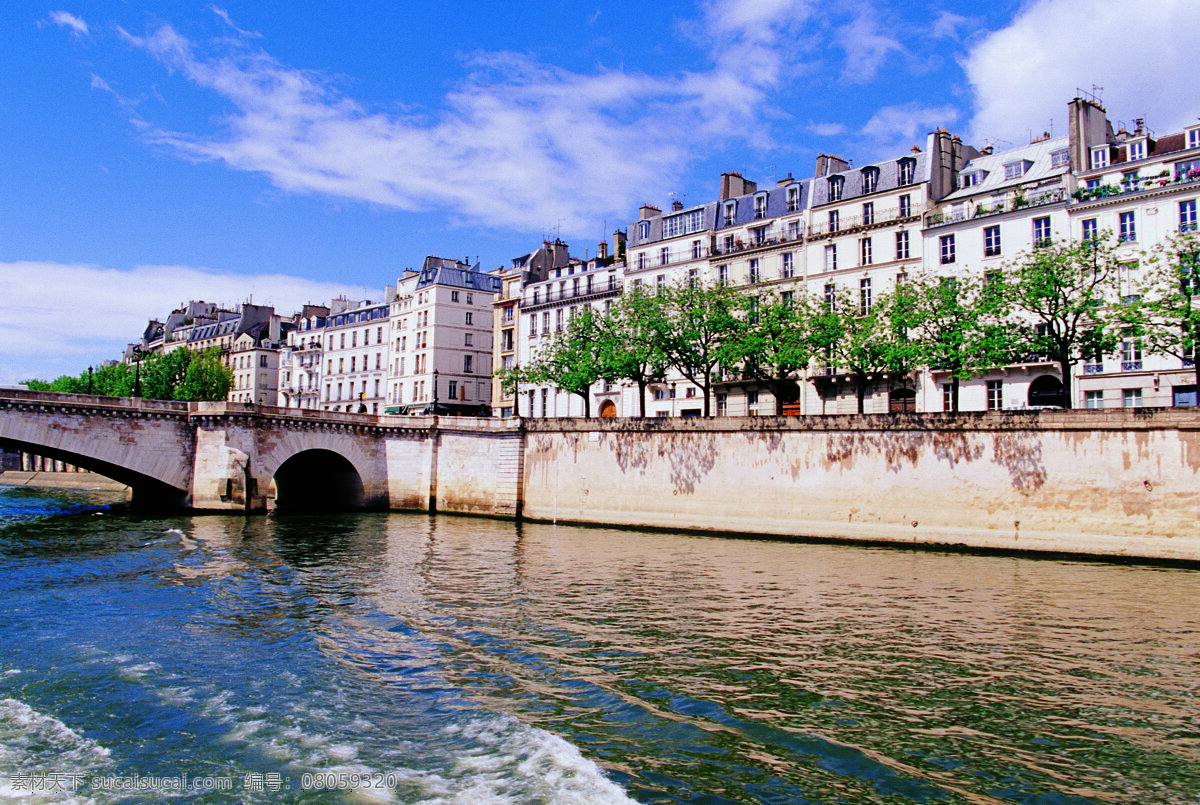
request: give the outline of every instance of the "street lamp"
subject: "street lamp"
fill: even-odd
[[[142,396],[140,382],[140,361],[143,355],[141,347],[134,347],[132,354],[135,361],[135,383],[132,397],[139,398]]]
[[[88,372],[88,393],[90,396],[93,392],[93,367],[89,365]]]
[[[432,411],[433,415],[437,416],[438,394],[438,370],[433,370],[433,407]]]

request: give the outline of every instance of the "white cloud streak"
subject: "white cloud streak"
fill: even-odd
[[[59,10],[61,11],[52,11],[49,16],[52,23],[61,27],[67,28],[71,30],[74,36],[80,37],[89,35],[89,28],[87,24],[83,19],[68,12]]]
[[[119,358],[125,345],[137,339],[151,318],[164,318],[171,310],[192,299],[203,299],[233,306],[252,299],[259,304],[274,304],[277,314],[290,315],[306,303],[322,304],[343,293],[353,299],[382,299],[383,288],[372,289],[278,275],[240,275],[182,266],[140,266],[126,271],[93,265],[38,262],[0,263],[0,299],[4,299],[4,315],[0,322],[0,382],[19,382],[30,377],[49,379],[65,374],[77,374],[89,365]]]
[[[1190,81],[1195,61],[1196,6],[1193,0],[1158,0],[1133,6],[1114,0],[1037,0],[1026,7],[1011,24],[979,40],[962,63],[975,98],[975,110],[968,141],[981,143],[986,137],[1020,144],[1027,141],[1029,130],[1038,133],[1052,125],[1056,134],[1065,133],[1067,104],[1079,88],[1090,91],[1093,85],[1103,87],[1103,102],[1113,120],[1145,117],[1150,126],[1160,132],[1177,130],[1196,114],[1196,95]]]

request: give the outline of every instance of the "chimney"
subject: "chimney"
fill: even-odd
[[[672,201],[672,212],[678,212],[682,210],[684,205],[681,200],[677,199]]]
[[[917,145],[913,145],[911,148],[911,153],[915,154],[922,153],[921,148]]]
[[[755,192],[757,188],[757,183],[744,179],[740,173],[732,172],[728,172],[721,175],[720,201]]]
[[[794,180],[792,175],[790,171],[786,177],[777,180],[777,186],[783,186],[789,184],[791,184]]]
[[[1108,120],[1104,109],[1093,100],[1077,97],[1068,104],[1068,135],[1071,171],[1087,170],[1091,164],[1091,149],[1097,146],[1114,143],[1115,137],[1112,126]]]
[[[598,245],[598,253],[597,257],[599,260],[603,260],[607,259],[608,253],[608,244],[606,240],[601,240]]]
[[[614,255],[617,260],[624,259],[626,248],[626,232],[617,229],[614,233]]]
[[[658,207],[648,204],[643,204],[639,211],[639,220],[647,220],[651,218],[661,216],[661,211]]]
[[[815,177],[821,177],[844,171],[850,167],[850,163],[846,160],[834,155],[819,154],[816,161],[816,168]]]

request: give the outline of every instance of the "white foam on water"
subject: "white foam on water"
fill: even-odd
[[[583,756],[579,749],[561,737],[506,716],[474,718],[460,727],[446,730],[476,742],[477,748],[465,752],[457,759],[450,793],[437,793],[423,801],[429,805],[485,801],[491,803],[521,803],[534,800],[568,804],[592,805],[633,802],[619,785],[610,780],[599,765]]]
[[[0,802],[27,802],[82,803],[90,800],[74,796],[71,787],[52,790],[21,781],[20,775],[83,775],[95,770],[109,763],[110,751],[95,741],[81,736],[57,718],[40,712],[20,701],[6,697],[0,700],[0,770]]]

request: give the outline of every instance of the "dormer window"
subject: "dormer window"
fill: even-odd
[[[649,221],[640,221],[638,224],[638,236],[639,240],[645,240],[649,238],[650,230],[650,225]]]
[[[767,205],[767,193],[761,193],[754,196],[754,215],[755,219],[762,219],[766,217]]]
[[[843,192],[844,177],[840,176],[835,176],[828,179],[829,201],[836,201],[841,200]]]
[[[974,171],[961,174],[959,178],[959,184],[960,188],[974,187],[981,183],[987,175],[987,171]]]
[[[1127,161],[1133,161],[1145,159],[1147,154],[1147,144],[1145,139],[1139,139],[1128,143],[1127,150]]]
[[[874,193],[878,189],[879,169],[873,167],[862,170],[862,192],[865,194]]]
[[[1109,147],[1106,145],[1091,149],[1090,160],[1090,168],[1098,168],[1107,167],[1109,164]]]
[[[911,158],[904,158],[899,161],[898,166],[898,183],[901,187],[915,182],[916,161]]]
[[[1031,161],[1027,160],[1019,160],[1014,162],[1004,163],[1005,180],[1011,180],[1019,178],[1023,176],[1031,165]]]
[[[799,208],[799,186],[791,186],[787,188],[787,212],[796,212]]]
[[[736,201],[726,201],[724,208],[724,223],[731,226],[734,222],[736,214]]]
[[[1062,149],[1051,154],[1051,166],[1055,168],[1068,166],[1070,161],[1069,151],[1066,149]]]
[[[1200,148],[1200,128],[1194,128],[1189,130],[1186,132],[1187,138],[1187,148]]]

